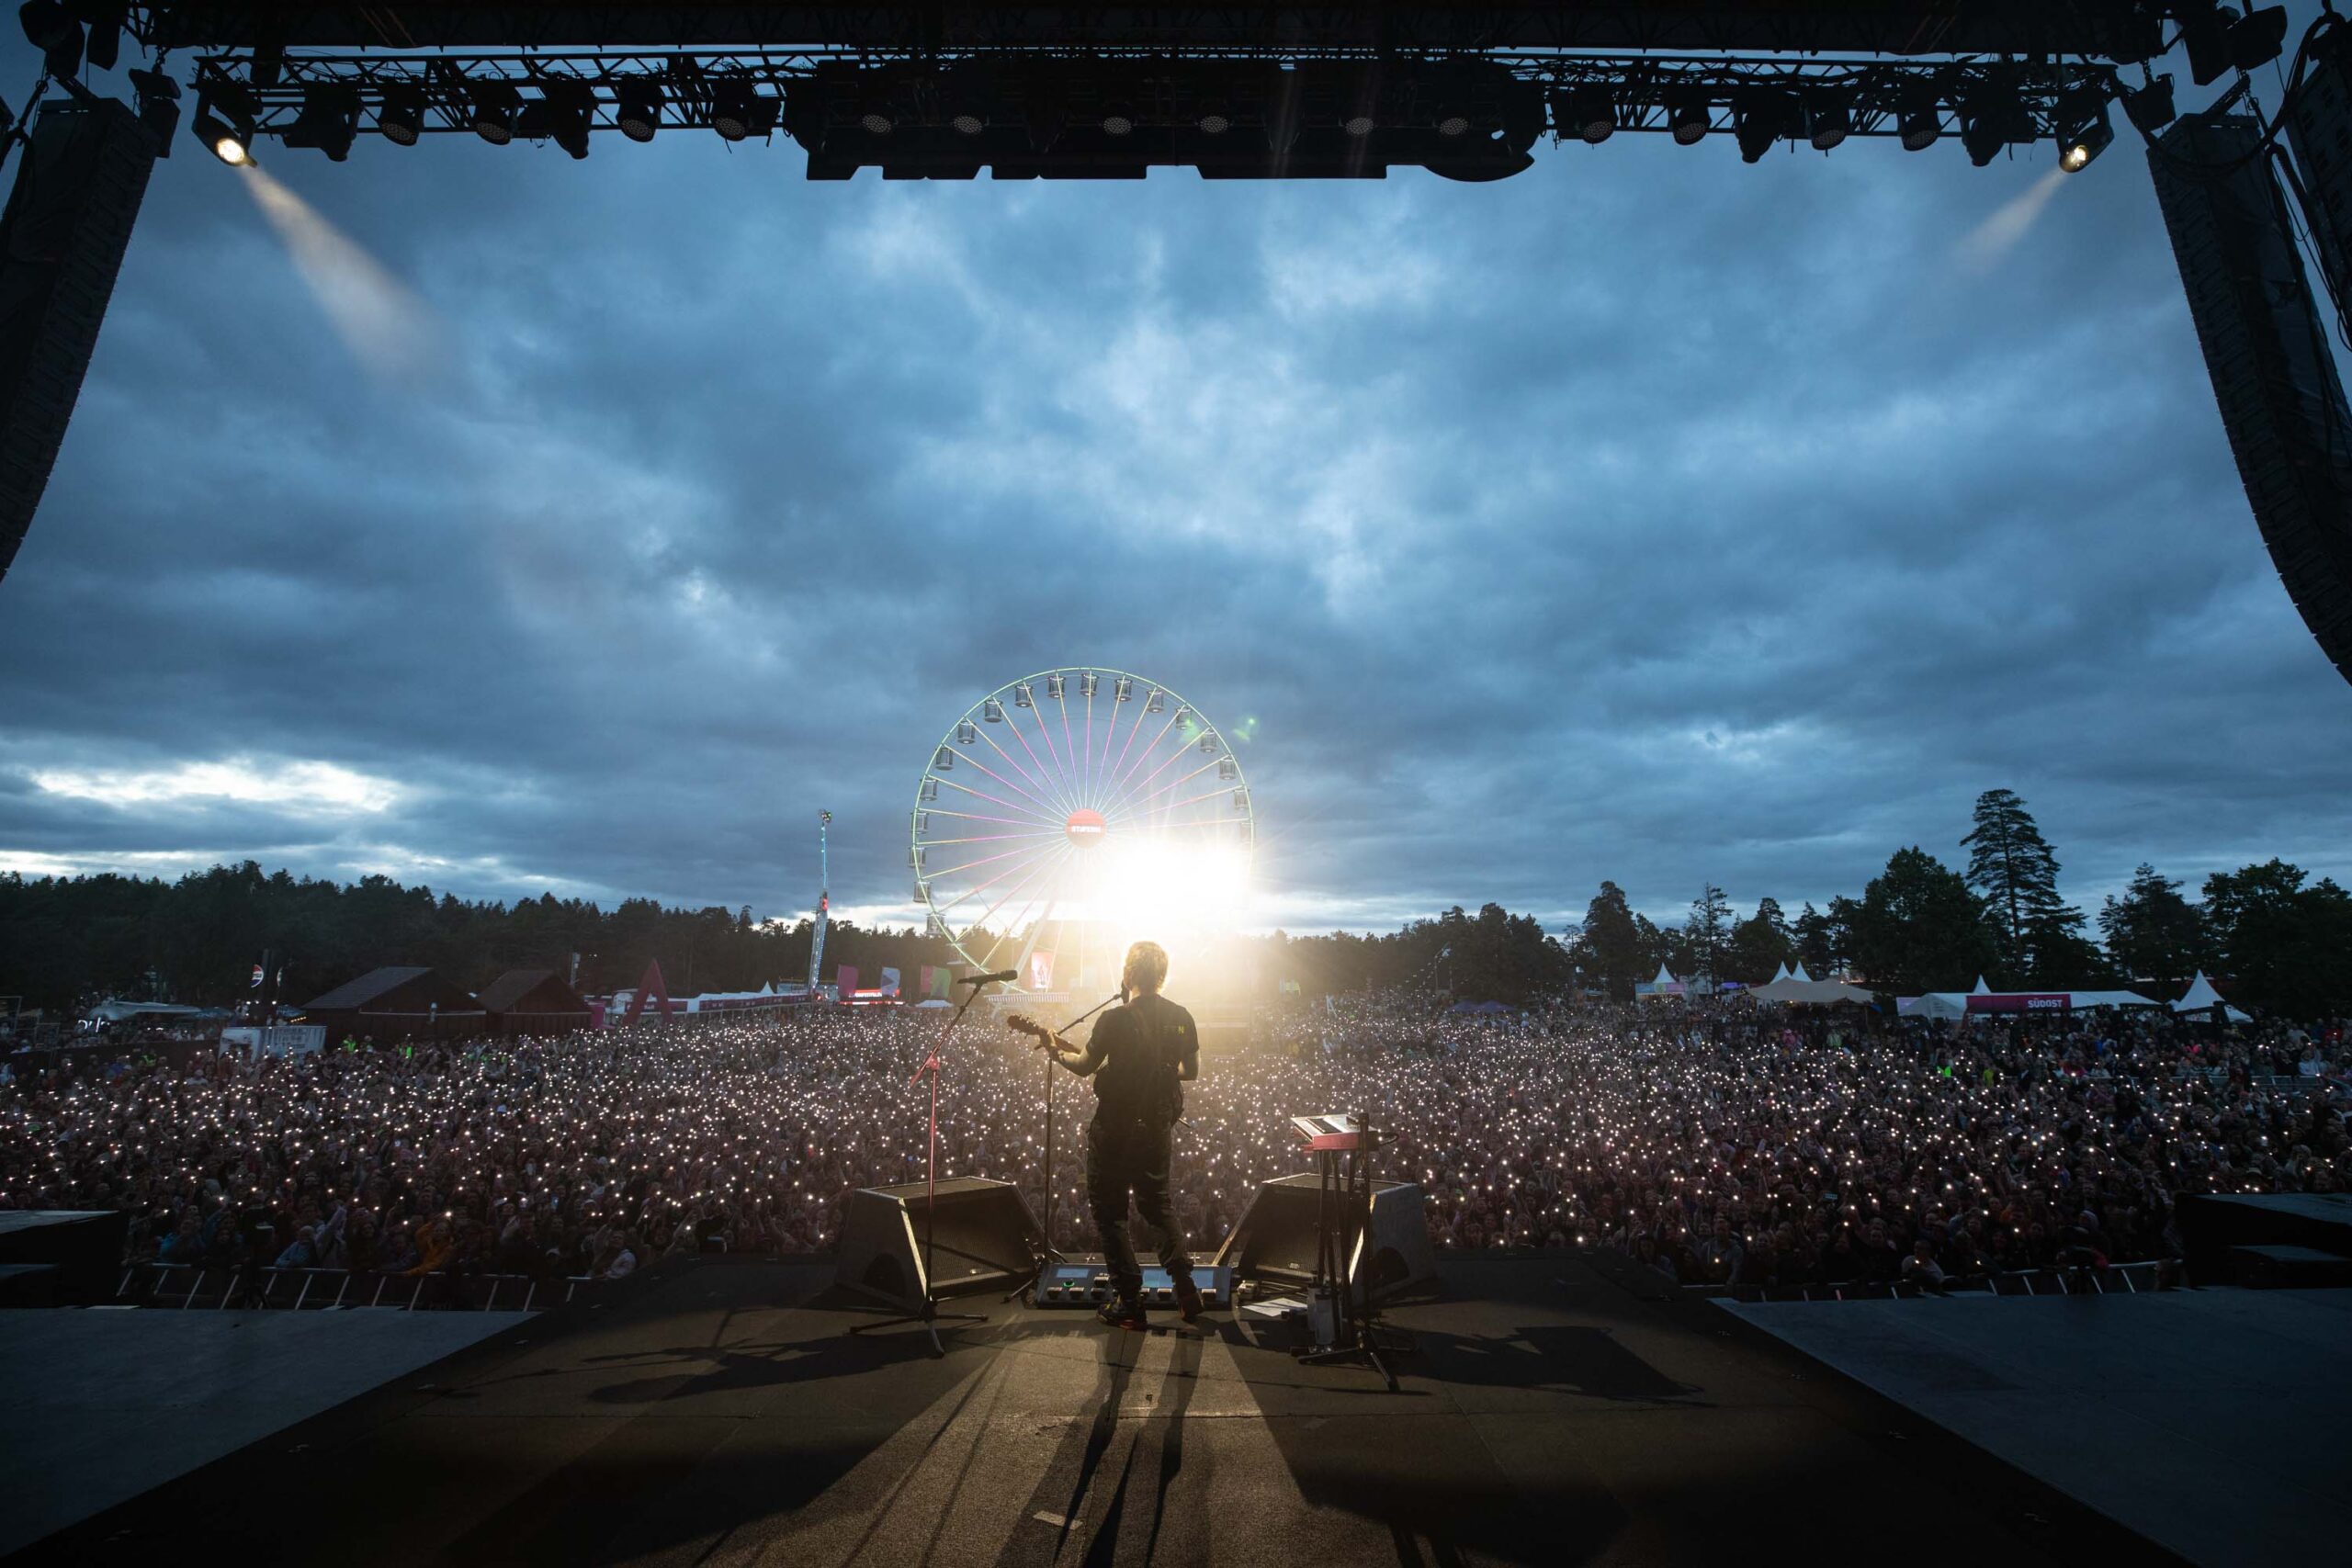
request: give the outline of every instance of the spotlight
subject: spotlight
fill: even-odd
[[[590,150],[590,135],[595,101],[593,89],[582,82],[562,81],[548,83],[544,90],[546,128],[549,137],[575,161],[586,159]]]
[[[1100,125],[1104,134],[1115,138],[1123,138],[1132,134],[1136,128],[1136,117],[1132,107],[1122,103],[1114,102],[1105,106],[1101,115]]]
[[[1932,92],[1920,89],[1906,96],[1899,110],[1898,130],[1901,146],[1907,152],[1922,152],[1935,145],[1942,134],[1940,105]]]
[[[240,130],[217,115],[209,107],[201,106],[191,125],[193,132],[204,145],[224,163],[233,166],[244,166],[254,163],[250,152],[251,131]]]
[[[1852,126],[1850,100],[1843,94],[1818,94],[1806,101],[1805,115],[1810,143],[1816,151],[1829,152],[1841,145],[1850,134]]]
[[[868,134],[878,137],[891,135],[899,120],[886,81],[869,79],[861,87],[858,96],[858,122]]]
[[[1668,121],[1673,139],[1678,145],[1688,146],[1695,145],[1708,135],[1711,128],[1711,107],[1705,96],[1696,90],[1683,89],[1669,95],[1667,100]]]
[[[303,107],[298,118],[285,131],[283,141],[288,148],[313,148],[323,152],[332,162],[346,161],[356,135],[361,100],[356,88],[337,84],[312,84],[303,86]]]
[[[1617,128],[1616,106],[1608,88],[1595,85],[1584,85],[1554,98],[1555,126],[1562,135],[1573,135],[1593,146],[1608,141]]]
[[[1735,136],[1744,161],[1751,164],[1759,162],[1777,141],[1789,135],[1802,110],[1793,95],[1779,91],[1760,90],[1742,93],[1734,103]]]
[[[2144,135],[2154,136],[2177,119],[2173,77],[2168,74],[2154,77],[2139,89],[2126,91],[2122,96],[2125,111],[2132,124]]]
[[[2012,140],[2012,131],[2023,110],[2014,90],[1989,82],[1970,95],[1961,107],[1962,140],[1973,164],[1980,168],[1988,165]]]
[[[493,145],[503,146],[513,141],[522,107],[520,93],[512,84],[502,81],[475,83],[470,90],[475,105],[469,126],[481,140]]]
[[[616,96],[616,124],[626,137],[639,143],[651,141],[659,128],[663,100],[662,91],[658,82],[638,81],[622,85]]]
[[[713,85],[712,128],[725,140],[735,143],[754,135],[764,136],[774,126],[776,110],[775,100],[761,96],[748,79],[731,78]]]
[[[1197,127],[1204,134],[1220,136],[1231,129],[1232,122],[1229,115],[1218,108],[1209,108],[1203,111],[1196,121]]]
[[[1361,139],[1369,136],[1377,127],[1376,119],[1370,113],[1360,111],[1349,116],[1343,122],[1342,128],[1346,134],[1352,138]]]
[[[2209,85],[2229,69],[2231,50],[2228,36],[2231,24],[2238,18],[2233,8],[2228,10],[2211,0],[2190,0],[2179,9],[2181,39],[2188,48],[2192,77],[2198,86]]]
[[[2078,173],[2088,166],[2113,141],[2114,134],[2110,116],[2103,102],[2087,118],[2072,122],[2075,129],[2063,132],[2059,140],[2061,167],[2069,174]],[[2062,119],[2062,125],[2071,122]]]
[[[425,106],[424,92],[414,87],[397,87],[386,90],[378,112],[378,128],[380,134],[395,145],[411,148],[419,141],[423,130]]]
[[[1435,123],[1435,127],[1440,135],[1449,138],[1459,138],[1467,134],[1472,123],[1469,117],[1453,107],[1441,112]]]
[[[45,73],[59,79],[71,79],[79,73],[84,54],[84,35],[81,23],[73,17],[63,0],[27,0],[19,8],[20,25],[27,39],[43,53]]]

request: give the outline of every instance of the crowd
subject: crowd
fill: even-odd
[[[1213,1249],[1263,1179],[1308,1168],[1288,1123],[1297,1112],[1365,1110],[1389,1139],[1376,1169],[1422,1182],[1441,1247],[1612,1247],[1688,1283],[1791,1284],[1963,1275],[2011,1268],[2174,1256],[2176,1197],[2202,1190],[2338,1191],[2351,1176],[2352,1033],[2344,1022],[2217,1026],[2147,1013],[1946,1025],[1673,1003],[1652,1013],[1593,1004],[1486,1019],[1450,1016],[1430,998],[1393,997],[1295,1008],[1261,1017],[1252,1050],[1207,1057],[1175,1140],[1175,1208],[1197,1251]],[[929,1089],[918,1073],[942,1026],[929,1011],[824,1011],[466,1044],[363,1047],[289,1059],[200,1055],[183,1067],[128,1058],[28,1073],[0,1087],[0,1206],[129,1210],[133,1258],[160,1262],[609,1276],[704,1247],[789,1255],[824,1251],[850,1189],[922,1178]],[[1092,1094],[1080,1080],[1055,1077],[1055,1169],[1043,1171],[1045,1068],[1023,1037],[970,1025],[942,1055],[940,1171],[1016,1181],[1043,1215],[1050,1179],[1055,1243],[1088,1247],[1080,1138]]]

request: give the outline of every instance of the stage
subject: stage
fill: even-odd
[[[1736,1342],[1715,1310],[1620,1284],[1577,1256],[1447,1262],[1444,1295],[1393,1314],[1422,1337],[1394,1393],[1369,1370],[1296,1366],[1286,1324],[1219,1313],[1198,1334],[1110,1332],[1081,1311],[1041,1311],[979,1297],[990,1321],[955,1332],[936,1359],[919,1328],[848,1337],[862,1314],[826,1293],[827,1267],[711,1261],[669,1266],[510,1327],[50,1537],[28,1560],[152,1564],[202,1554],[235,1562],[855,1563],[1699,1563],[1854,1553],[2011,1564],[2134,1547],[2127,1536],[1946,1450],[1876,1400],[1788,1355]],[[308,1362],[293,1356],[263,1375],[299,1384]],[[106,1314],[169,1331],[171,1313]],[[307,1314],[325,1333],[367,1314]]]

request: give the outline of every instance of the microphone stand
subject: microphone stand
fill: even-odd
[[[1050,1044],[1040,1048],[1045,1060],[1045,1166],[1044,1246],[1030,1280],[1001,1298],[1007,1303],[1027,1292],[1033,1306],[1042,1303],[1045,1272],[1051,1264],[1068,1261],[1055,1246],[1052,1229],[1055,1212],[1057,1169],[1054,1159],[1054,1074],[1059,1052]],[[1125,1001],[1127,992],[1125,987],[1063,1027],[1073,1028],[1116,1001]]]
[[[933,1356],[944,1356],[936,1325],[941,1321],[987,1321],[985,1314],[940,1312],[933,1281],[933,1240],[936,1207],[935,1197],[938,1087],[942,1051],[989,981],[976,982],[914,1076],[917,1079],[928,1073],[931,1078],[929,1129],[922,1266],[922,1298],[921,1309],[914,1313],[853,1325],[847,1330],[851,1335],[912,1323],[921,1323],[930,1337]]]

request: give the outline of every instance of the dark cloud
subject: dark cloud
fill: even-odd
[[[21,865],[155,868],[242,855],[334,875],[378,868],[477,895],[567,889],[789,911],[812,897],[811,816],[833,808],[837,901],[880,908],[904,899],[904,817],[932,739],[989,687],[1044,666],[1093,661],[1168,681],[1228,728],[1247,716],[1271,920],[1367,924],[1489,897],[1559,918],[1609,876],[1662,914],[1714,880],[1743,902],[1853,892],[1899,843],[1955,856],[1973,794],[2005,784],[2028,796],[2087,902],[2146,859],[2188,876],[2274,852],[2346,876],[2352,705],[2277,584],[2230,461],[2143,165],[2127,144],[2061,188],[2006,251],[1982,237],[2050,171],[2047,149],[1978,172],[1951,145],[1915,157],[1878,142],[1742,166],[1726,141],[1684,152],[1653,137],[1545,151],[1529,175],[1488,187],[1404,175],[1373,186],[807,184],[796,152],[667,134],[650,147],[602,141],[590,160],[447,138],[405,152],[364,138],[347,165],[265,148],[270,171],[414,295],[390,371],[362,362],[234,174],[183,147],[161,166],[45,509],[0,594],[0,852]],[[190,764],[230,764],[193,794]]]

